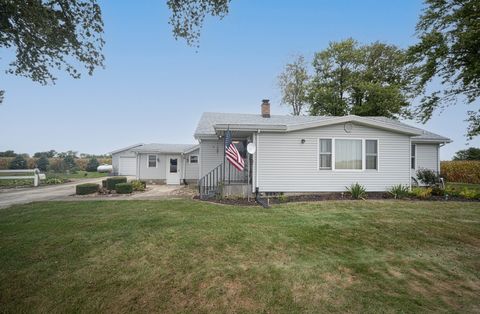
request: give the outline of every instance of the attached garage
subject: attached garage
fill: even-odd
[[[120,175],[131,176],[135,176],[136,174],[136,157],[123,156],[119,156],[119,169],[118,174]]]
[[[110,152],[112,156],[112,161],[113,171],[115,175],[123,175],[136,176],[137,163],[136,160],[136,153],[132,150],[144,144],[136,144],[134,145]]]

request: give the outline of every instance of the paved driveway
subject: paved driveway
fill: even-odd
[[[103,178],[97,178],[93,179],[82,179],[71,182],[65,184],[27,188],[11,189],[0,190],[0,208],[5,208],[11,206],[11,205],[27,203],[37,201],[45,201],[61,199],[68,197],[70,195],[75,194],[75,185],[82,183],[101,183]]]

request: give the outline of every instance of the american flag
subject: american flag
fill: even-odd
[[[243,171],[244,167],[244,161],[232,140],[232,136],[230,130],[227,130],[225,136],[225,151],[226,159],[239,171]]]

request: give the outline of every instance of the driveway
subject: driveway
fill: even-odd
[[[68,197],[70,195],[75,194],[75,185],[82,183],[100,183],[105,178],[97,178],[93,179],[82,179],[67,183],[58,185],[34,187],[30,188],[10,189],[0,190],[0,208],[5,208],[17,204],[21,204],[38,201],[47,201],[60,199]]]

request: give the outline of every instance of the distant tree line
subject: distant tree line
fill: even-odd
[[[12,150],[8,150],[0,153],[0,156],[7,160],[6,167],[4,163],[4,168],[13,169],[27,169],[30,167],[35,167],[42,171],[52,171],[57,172],[74,171],[80,169],[79,164],[82,165],[82,169],[91,172],[95,172],[100,164],[99,159],[103,161],[110,158],[110,155],[79,154],[75,151],[57,152],[55,150],[51,150],[43,152],[38,152],[34,153],[32,158],[27,154],[16,153]],[[28,159],[33,159],[33,161],[28,162]],[[84,160],[89,160],[87,161],[81,162]]]

